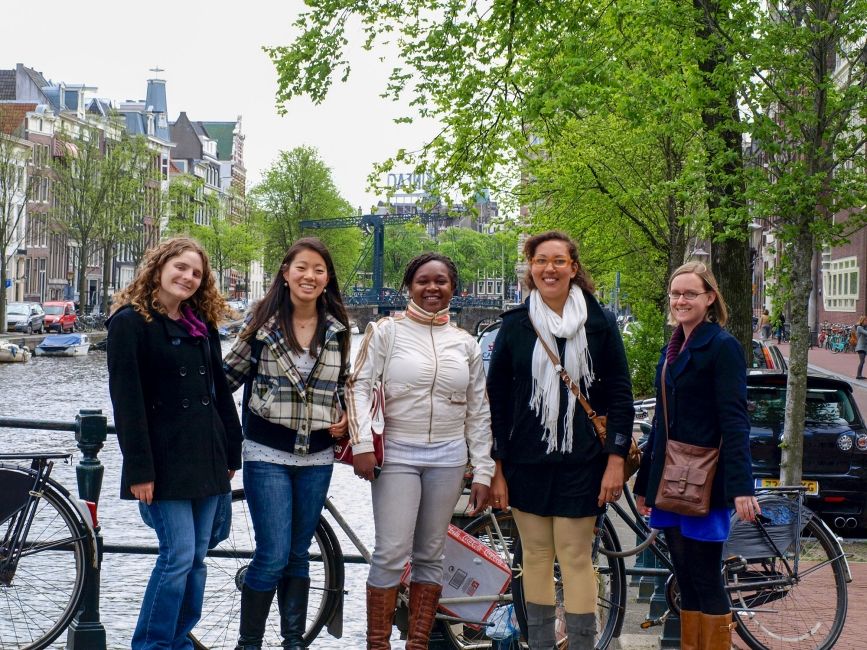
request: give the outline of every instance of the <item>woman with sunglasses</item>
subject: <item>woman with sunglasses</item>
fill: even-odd
[[[595,520],[606,504],[619,498],[623,487],[625,458],[629,450],[634,412],[630,380],[624,349],[614,314],[603,310],[593,295],[594,284],[578,259],[577,245],[563,232],[551,231],[529,238],[523,249],[530,266],[525,280],[531,291],[525,304],[506,313],[491,356],[487,384],[491,408],[496,470],[490,492],[493,508],[512,508],[524,549],[523,569],[529,648],[548,650],[556,646],[554,556],[562,571],[566,628],[570,650],[589,650],[595,647],[597,594],[591,554]],[[608,437],[602,446],[584,409],[565,384],[544,347],[549,347],[596,412],[607,416]]]

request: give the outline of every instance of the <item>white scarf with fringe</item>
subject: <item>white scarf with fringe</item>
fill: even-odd
[[[584,325],[587,319],[587,306],[582,290],[573,284],[564,307],[562,317],[548,307],[537,290],[531,290],[529,301],[529,315],[540,337],[555,354],[558,348],[555,337],[567,339],[561,363],[572,379],[586,391],[593,382],[593,372]],[[547,441],[547,454],[558,450],[557,428],[559,413],[561,379],[543,346],[537,340],[533,351],[532,364],[533,391],[529,404],[540,418],[543,426],[543,441]],[[570,389],[567,393],[567,410],[564,426],[565,433],[561,451],[565,453],[572,451],[574,418],[576,402],[575,396]]]

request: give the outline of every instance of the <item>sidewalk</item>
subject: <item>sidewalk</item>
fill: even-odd
[[[855,400],[863,417],[867,417],[867,380],[856,380],[855,376],[859,360],[857,353],[835,353],[823,348],[813,348],[808,351],[808,365],[810,372],[831,376],[847,381],[852,385]],[[788,360],[790,352],[790,347],[788,343],[783,343],[778,346],[784,357]],[[865,364],[865,372],[867,372],[867,364]]]

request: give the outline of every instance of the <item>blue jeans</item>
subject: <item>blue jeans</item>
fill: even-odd
[[[159,554],[146,589],[131,645],[133,650],[191,650],[193,646],[187,635],[200,619],[206,578],[205,558],[214,523],[214,519],[219,497],[213,496],[189,500],[155,500],[149,505],[140,504],[156,533],[159,541]]]
[[[302,467],[255,461],[250,461],[243,464],[243,479],[250,516],[254,527],[256,547],[245,577],[245,584],[255,591],[272,591],[283,577],[309,577],[309,547],[317,526],[327,493],[333,469],[333,465],[307,466]]]

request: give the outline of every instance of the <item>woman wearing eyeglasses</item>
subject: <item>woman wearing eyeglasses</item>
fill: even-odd
[[[606,504],[620,497],[624,480],[624,461],[629,449],[634,414],[630,380],[623,345],[614,315],[602,309],[593,295],[594,285],[579,260],[576,244],[563,232],[551,231],[527,239],[523,250],[530,267],[525,279],[531,294],[522,306],[505,313],[492,353],[488,374],[496,472],[491,487],[491,504],[496,508],[512,508],[523,546],[523,575],[530,648],[548,650],[556,646],[554,557],[559,561],[563,580],[566,628],[570,650],[589,650],[595,646],[597,591],[591,556],[595,520]],[[546,352],[543,342],[559,357],[559,361],[598,413],[607,415],[608,438],[603,448],[584,409],[566,386]]]
[[[721,573],[722,549],[729,532],[731,504],[741,519],[753,521],[760,510],[754,492],[749,443],[750,424],[747,412],[745,354],[739,342],[722,328],[727,320],[727,308],[713,273],[703,263],[691,262],[680,266],[673,274],[669,284],[669,322],[675,329],[657,367],[657,409],[647,448],[633,488],[639,509],[645,515],[650,514],[650,526],[664,531],[681,594],[681,648],[688,650],[730,648],[732,616]],[[653,507],[663,469],[667,438],[704,447],[721,448],[712,488],[710,513],[702,517],[683,516]],[[666,391],[668,426],[664,422],[662,392]]]

